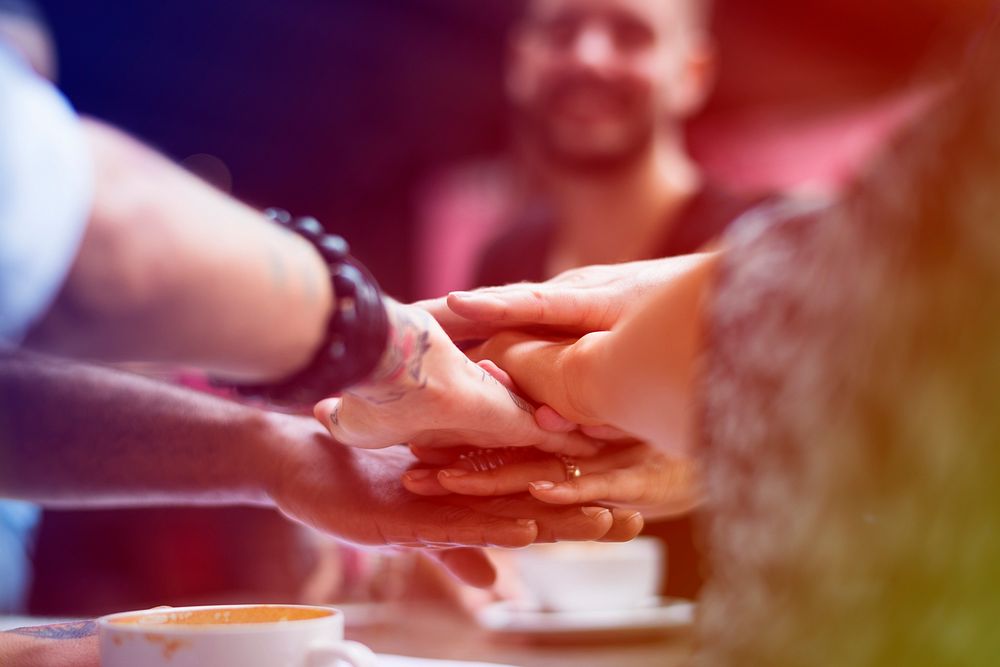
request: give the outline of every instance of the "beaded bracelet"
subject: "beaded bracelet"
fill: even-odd
[[[329,322],[323,339],[310,363],[292,376],[272,384],[235,386],[239,394],[286,405],[304,405],[326,398],[364,380],[372,374],[382,357],[389,337],[389,321],[381,290],[376,280],[364,266],[351,256],[347,242],[339,236],[327,233],[315,217],[293,218],[287,211],[272,208],[264,212],[268,218],[308,240],[326,261],[329,269],[334,299]]]

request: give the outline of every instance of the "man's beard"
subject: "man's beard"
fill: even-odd
[[[583,149],[575,149],[564,145],[557,137],[557,131],[549,122],[550,114],[543,104],[527,107],[515,108],[514,113],[516,131],[546,164],[558,170],[583,175],[610,175],[628,171],[648,156],[656,137],[655,122],[651,119],[633,119],[625,137],[615,147]]]

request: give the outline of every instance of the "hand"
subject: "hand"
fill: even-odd
[[[294,519],[346,541],[360,545],[427,549],[461,580],[476,586],[487,586],[493,583],[494,571],[486,556],[475,547],[495,546],[516,548],[539,542],[570,540],[603,540],[626,541],[636,536],[642,527],[642,518],[635,513],[611,512],[605,508],[570,506],[553,508],[526,495],[501,498],[422,497],[411,494],[401,484],[402,475],[418,461],[403,447],[374,451],[351,449],[333,442],[309,420],[281,415],[274,415],[280,434],[272,439],[261,465],[272,474],[266,485],[270,497],[282,512]]]
[[[562,432],[579,427],[601,429],[615,425],[600,407],[602,387],[596,386],[595,375],[605,358],[614,334],[610,332],[593,332],[580,338],[544,337],[518,331],[501,331],[468,353],[482,367],[489,365],[505,376],[505,381],[543,405],[535,414],[536,422],[550,432]]]
[[[413,452],[420,459],[424,454],[435,467],[414,469],[403,475],[403,484],[410,492],[427,496],[440,496],[452,493],[471,496],[500,496],[527,492],[542,502],[559,505],[599,502],[604,505],[640,511],[646,519],[662,519],[689,513],[699,505],[703,496],[697,465],[693,460],[670,458],[645,444],[633,443],[607,447],[594,457],[574,461],[583,474],[577,479],[567,479],[565,460],[546,453],[506,449],[491,453],[492,466],[476,466],[473,462],[478,452],[471,452],[472,458],[458,458],[443,468],[439,450]]]
[[[703,314],[718,264],[718,254],[704,254],[663,261],[660,266],[669,268],[669,276],[659,285],[647,284],[648,294],[626,306],[616,306],[610,329],[578,335],[548,337],[517,331],[501,331],[473,352],[497,363],[532,400],[551,407],[556,414],[539,421],[556,422],[546,427],[571,428],[576,424],[592,427],[610,426],[669,453],[687,455],[697,444],[697,393],[698,361],[706,348]]]
[[[505,387],[467,358],[452,342],[432,317],[419,308],[389,302],[392,336],[387,353],[373,380],[351,389],[341,398],[328,399],[316,405],[315,415],[337,441],[353,447],[378,448],[401,443],[411,443],[426,447],[476,446],[480,447],[529,446],[576,455],[596,452],[596,444],[579,433],[545,431],[535,423],[533,406]]]
[[[703,261],[706,255],[702,254],[603,266],[595,266],[572,269],[544,283],[522,283],[501,287],[486,288],[471,292],[455,292],[446,298],[415,303],[433,316],[455,341],[483,340],[504,329],[544,329],[576,337],[593,332],[610,330],[648,293],[689,269],[690,265]]]
[[[15,667],[99,667],[99,654],[97,624],[93,620],[63,624],[21,628],[0,633],[0,664]]]

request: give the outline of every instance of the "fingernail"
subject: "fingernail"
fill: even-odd
[[[450,294],[450,296],[460,301],[477,303],[482,304],[503,305],[504,301],[494,296],[465,292],[454,292]]]
[[[467,476],[470,472],[460,469],[447,469],[439,472],[438,475],[439,478],[459,478]]]
[[[584,507],[581,511],[587,516],[594,519],[601,518],[605,515],[610,515],[611,511],[605,508],[595,507]]]
[[[554,489],[557,485],[555,483],[548,481],[540,481],[536,482],[529,483],[530,488],[535,491],[546,491]]]
[[[404,474],[404,478],[411,481],[424,481],[434,476],[434,471],[430,469],[415,469]]]
[[[520,519],[516,521],[517,525],[521,527],[532,528],[536,527],[537,525],[536,521],[531,519]]]

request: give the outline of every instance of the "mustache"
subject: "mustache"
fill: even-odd
[[[631,88],[624,84],[591,76],[564,76],[553,80],[541,90],[540,101],[546,107],[557,104],[566,98],[581,93],[593,94],[607,100],[616,106],[626,109],[632,107],[636,102],[637,96]]]

